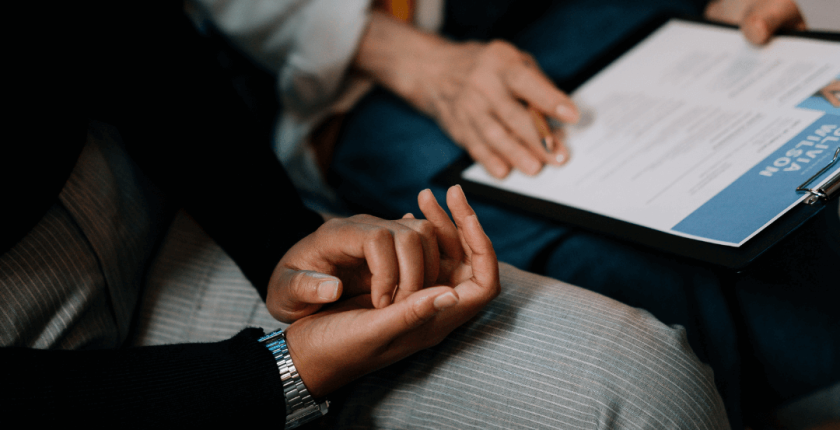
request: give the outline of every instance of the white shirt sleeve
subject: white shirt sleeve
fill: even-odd
[[[840,0],[795,0],[803,17],[806,25],[809,30],[820,31],[840,31]]]
[[[277,74],[279,91],[284,107],[302,113],[322,108],[332,100],[339,89],[369,20],[370,0],[192,0],[192,7],[202,17],[212,22],[232,43],[251,57],[260,65]]]
[[[371,0],[186,0],[191,17],[200,25],[209,21],[237,47],[266,69],[275,73],[278,79],[277,91],[283,107],[275,125],[273,144],[274,151],[286,167],[294,184],[300,188],[322,191],[324,187],[310,148],[306,141],[313,127],[333,112],[345,112],[372,87],[370,79],[348,70],[369,22]],[[443,23],[444,0],[416,0],[415,25],[427,31],[437,31]]]

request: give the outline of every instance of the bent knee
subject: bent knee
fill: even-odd
[[[604,361],[601,383],[612,398],[599,413],[604,423],[614,424],[630,417],[643,428],[708,429],[725,429],[729,427],[722,399],[716,388],[712,368],[701,362],[690,348],[684,327],[679,326],[667,327],[644,310],[628,309],[621,323],[623,329],[608,353],[613,355]]]

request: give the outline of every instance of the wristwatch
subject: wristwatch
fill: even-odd
[[[294,365],[288,349],[285,334],[281,328],[259,339],[262,344],[267,347],[274,357],[280,374],[285,396],[286,410],[286,416],[285,429],[292,429],[323,416],[328,412],[329,402],[325,401],[320,404],[314,401],[301,379]]]

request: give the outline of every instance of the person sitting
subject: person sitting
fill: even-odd
[[[728,424],[710,371],[693,356],[682,330],[665,326],[646,313],[558,282],[539,281],[509,268],[501,275],[493,247],[459,187],[446,195],[454,224],[428,190],[418,194],[424,221],[408,215],[393,222],[365,215],[327,221],[303,206],[279,164],[215,65],[212,55],[182,15],[178,2],[146,2],[137,5],[101,1],[56,5],[44,11],[23,3],[12,7],[15,16],[53,42],[47,55],[24,39],[10,53],[16,87],[6,102],[17,109],[6,120],[7,129],[26,130],[25,141],[2,147],[2,182],[9,207],[15,208],[0,241],[0,360],[4,384],[0,397],[9,422],[103,425],[286,423],[289,429],[328,408],[321,398],[353,380],[382,367],[384,372],[364,379],[339,415],[345,426],[380,425],[383,421],[438,422],[461,427],[623,427],[726,428]],[[249,328],[225,341],[124,348],[146,271],[171,216],[169,201],[183,206],[238,265],[273,316],[291,323],[282,335]],[[394,401],[381,401],[383,391],[402,397],[421,378],[435,384],[413,392],[424,401],[393,411]],[[423,358],[401,361],[407,368],[384,367],[423,350]],[[58,63],[62,72],[44,80],[39,73]],[[431,394],[447,394],[443,409]],[[479,403],[469,389],[482,388]]]
[[[420,30],[385,13],[397,2],[308,2],[298,22],[321,23],[316,33],[287,30],[283,13],[273,14],[269,8],[258,9],[259,25],[235,2],[198,1],[196,8],[234,44],[276,74],[283,107],[274,142],[279,157],[290,168],[297,186],[308,192],[326,167],[336,193],[325,200],[389,218],[413,210],[416,190],[428,188],[441,200],[447,190],[431,179],[466,153],[495,177],[505,177],[514,169],[534,175],[547,165],[560,166],[574,156],[564,148],[562,129],[555,130],[550,152],[545,150],[526,106],[564,123],[575,122],[579,114],[571,100],[558,88],[593,59],[649,19],[663,13],[702,16],[738,25],[751,43],[766,43],[776,31],[787,29],[837,29],[837,20],[812,11],[820,9],[813,0],[759,0],[593,2],[417,1],[414,20]],[[826,270],[837,257],[837,210],[831,208],[739,277],[615,241],[477,200],[474,205],[501,261],[575,284],[649,311],[666,323],[684,325],[693,350],[716,370],[716,382],[735,428],[744,420],[759,425],[774,408],[840,381],[833,358],[840,354],[840,338],[830,304],[837,302],[836,277]],[[333,153],[324,150],[319,125],[335,111],[346,113]],[[379,85],[356,104],[358,79],[366,79]],[[281,10],[290,3],[276,2],[273,10]]]

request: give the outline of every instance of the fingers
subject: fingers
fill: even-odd
[[[460,188],[456,186],[447,191],[447,201],[459,228],[452,223],[429,190],[425,190],[417,197],[421,208],[434,227],[442,249],[457,246],[458,235],[463,235],[465,246],[472,251],[472,261],[460,260],[456,264],[464,276],[454,285],[433,286],[407,295],[405,299],[379,309],[371,309],[372,298],[362,295],[344,301],[323,311],[297,321],[287,330],[290,352],[296,362],[301,363],[299,373],[312,394],[324,394],[357,377],[438,343],[454,329],[472,317],[499,292],[498,267],[492,246]],[[405,215],[401,222],[415,222],[413,215]]]
[[[454,95],[443,99],[449,102],[436,104],[436,116],[455,141],[465,148],[472,158],[485,167],[488,173],[497,178],[505,178],[514,167],[527,175],[536,175],[547,164],[559,165],[558,159],[567,160],[569,155],[560,142],[556,142],[544,119],[544,115],[566,122],[578,122],[579,114],[572,101],[545,76],[531,57],[507,42],[495,41],[482,46],[478,53],[470,71],[458,80],[463,82]],[[539,121],[527,111],[529,106],[539,113]],[[541,132],[540,126],[548,130]]]
[[[431,286],[438,277],[439,261],[439,251],[434,227],[429,221],[414,219],[411,214],[398,221],[389,221],[366,215],[351,217],[352,222],[366,225],[371,229],[364,250],[364,256],[368,261],[368,266],[371,274],[370,291],[374,306],[379,308],[387,306],[394,300],[398,301],[412,292]]]
[[[453,133],[453,137],[456,142],[460,143],[469,154],[471,158],[483,166],[489,174],[500,179],[505,177],[511,172],[511,164],[504,158],[492,150],[485,142],[476,130],[471,118],[460,118],[460,124],[456,127],[453,123],[447,127],[450,129],[457,129],[458,133]]]
[[[512,145],[520,146],[525,150],[520,153],[514,153],[515,157],[524,158],[518,162],[516,158],[510,159],[516,168],[529,175],[538,174],[544,164],[556,164],[551,153],[554,146],[553,140],[549,138],[548,146],[544,146],[543,137],[552,133],[542,113],[535,108],[527,108],[518,100],[511,96],[510,92],[499,82],[499,87],[487,93],[493,115],[487,115],[488,119],[502,126],[498,133],[503,131]],[[496,145],[497,151],[507,151],[505,147]],[[522,151],[518,147],[516,151]]]
[[[498,295],[500,287],[498,261],[490,240],[483,230],[478,220],[477,216],[474,214],[468,216],[458,223],[459,228],[464,232],[463,236],[471,251],[471,263],[473,275],[473,279],[480,288],[488,293],[488,299]]]
[[[452,186],[447,193],[447,204],[461,233],[470,262],[472,270],[472,279],[481,291],[477,293],[482,299],[477,302],[482,305],[497,295],[500,289],[498,261],[490,239],[483,230],[473,210],[469,205],[460,186]]]
[[[480,254],[481,267],[485,269],[495,267],[494,271],[498,273],[498,263],[496,260],[496,254],[493,248],[493,244],[484,232],[473,209],[469,204],[463,190],[459,184],[455,186],[450,187],[446,194],[446,203],[452,213],[452,217],[461,233],[471,255],[474,270],[476,267],[476,254]],[[488,263],[488,256],[492,261]]]
[[[503,42],[492,42],[489,49],[505,49],[514,51],[513,57],[519,58],[501,73],[502,89],[487,92],[494,114],[519,142],[542,164],[560,165],[557,155],[562,154],[561,160],[568,160],[569,155],[562,141],[554,141],[550,128],[542,115],[547,115],[567,123],[576,123],[581,115],[569,97],[557,88],[542,72],[537,64],[530,56]],[[536,174],[540,170],[527,165],[524,170],[519,164],[515,164],[517,168],[530,175]],[[527,109],[522,102],[528,105]]]
[[[322,304],[334,302],[342,295],[342,283],[338,278],[317,272],[280,267],[272,276],[272,283],[276,282],[280,294],[274,294],[269,297],[270,302],[268,308],[271,312],[273,317],[283,322],[290,323],[318,311]]]
[[[840,93],[840,80],[834,80],[825,87],[820,90],[820,94],[835,108],[840,107],[840,98],[838,98],[837,94]]]
[[[429,287],[435,282],[438,277],[439,266],[440,260],[439,247],[434,225],[430,221],[424,220],[416,220],[412,214],[406,214],[398,223],[410,229],[419,235],[423,253],[423,271],[420,275],[420,288],[425,288]],[[407,294],[414,290],[413,285],[404,290],[400,288],[397,293],[396,299],[400,300]],[[413,251],[405,251],[408,254]]]
[[[320,227],[316,233],[306,237],[286,253],[278,265],[277,272],[282,268],[305,269],[336,275],[343,280],[343,288],[349,296],[370,293],[374,306],[383,307],[390,304],[396,288],[401,288],[407,292],[419,290],[424,286],[425,261],[423,239],[420,233],[396,222],[383,220],[369,215],[358,215],[348,218],[331,220]],[[269,296],[286,294],[272,282],[269,286]],[[425,236],[432,237],[433,227],[427,225]],[[426,221],[406,220],[416,223],[426,223]],[[428,248],[437,248],[433,242]]]
[[[704,13],[705,17],[708,19],[736,25],[741,22],[750,4],[750,0],[714,0],[708,4]]]
[[[504,74],[504,82],[514,97],[524,101],[543,113],[566,123],[576,123],[579,119],[580,115],[572,100],[555,86],[547,76],[540,70],[535,61],[529,55],[519,52],[524,60],[509,69]]]
[[[559,165],[556,151],[562,147],[562,142],[558,145],[554,138],[551,128],[545,118],[543,113],[534,107],[526,107],[505,90],[501,93],[495,93],[489,94],[495,115],[491,118],[504,126],[504,131],[508,132],[512,143],[526,149],[520,154],[515,155],[528,158],[518,162],[514,161],[514,165],[525,174],[532,175],[538,174],[544,164]],[[498,151],[505,151],[506,147],[499,147]]]
[[[461,224],[468,216],[475,215],[474,211],[468,203],[465,195],[460,185],[456,185],[449,188],[447,192],[447,204],[453,216],[456,225],[460,226]]]
[[[832,106],[836,108],[840,108],[840,99],[835,94],[839,91],[832,91],[828,89],[821,89],[820,93]]]
[[[561,165],[568,161],[569,157],[569,151],[565,144],[565,134],[562,128],[552,129],[541,112],[532,107],[528,109],[539,132],[541,139],[542,151],[539,152],[547,164]]]
[[[784,28],[804,28],[804,22],[796,4],[791,0],[770,0],[768,1],[754,2],[747,10],[741,26],[741,30],[749,41],[756,44],[761,44],[766,43],[775,32]]]
[[[427,189],[420,192],[418,196],[418,204],[422,212],[426,218],[434,227],[436,231],[437,240],[441,250],[444,255],[460,260],[463,255],[463,251],[458,232],[456,227],[443,209],[438,203],[430,189]]]
[[[407,266],[400,266],[400,260],[397,253],[397,249],[392,232],[384,228],[377,228],[373,227],[370,232],[364,240],[362,256],[366,261],[371,274],[370,283],[370,290],[372,302],[375,307],[384,307],[390,304],[394,291],[398,286],[404,274],[407,279],[412,277],[410,272],[417,272],[417,266],[411,263],[411,256],[405,256],[403,251],[403,261],[408,260]]]
[[[477,112],[472,119],[472,123],[484,142],[492,148],[493,152],[500,155],[511,165],[528,175],[534,175],[540,172],[543,165],[542,159],[532,152],[538,149],[539,144],[537,138],[533,138],[530,145],[526,142],[522,142],[518,137],[510,133],[507,127],[498,120],[499,115],[492,115],[490,111],[496,109],[488,106],[486,110],[482,109],[483,112]],[[526,112],[523,127],[535,128]],[[511,99],[510,103],[518,103]],[[521,107],[517,108],[521,110],[525,110]]]
[[[563,129],[553,129],[552,132],[555,144],[552,155],[554,157],[554,161],[556,165],[562,165],[569,161],[571,155],[569,150],[565,142],[565,133]]]
[[[453,311],[448,309],[459,304],[459,294],[449,287],[436,287],[414,293],[405,300],[382,309],[370,309],[370,297],[360,296],[344,301],[327,310],[297,321],[285,330],[289,351],[301,378],[313,397],[321,397],[359,377],[436,344],[467,318],[455,319],[456,323],[444,324],[429,324],[433,317]]]
[[[705,11],[705,16],[710,19],[731,24],[740,24],[742,32],[749,41],[756,44],[765,44],[777,30],[788,28],[804,30],[805,25],[797,6],[793,0],[715,0],[708,5]]]
[[[460,185],[455,185],[457,186],[450,187],[447,192],[447,205],[455,221],[456,226],[460,229],[462,226],[464,221],[468,216],[475,215],[473,210],[466,201],[466,198]],[[472,251],[463,237],[464,231],[459,229],[459,236],[464,255],[466,256],[466,260],[470,260]]]
[[[451,287],[438,286],[414,293],[405,300],[381,310],[376,313],[377,321],[374,325],[378,328],[376,337],[370,341],[380,341],[384,339],[396,339],[410,331],[419,327],[441,312],[458,304],[460,299],[458,293]]]

